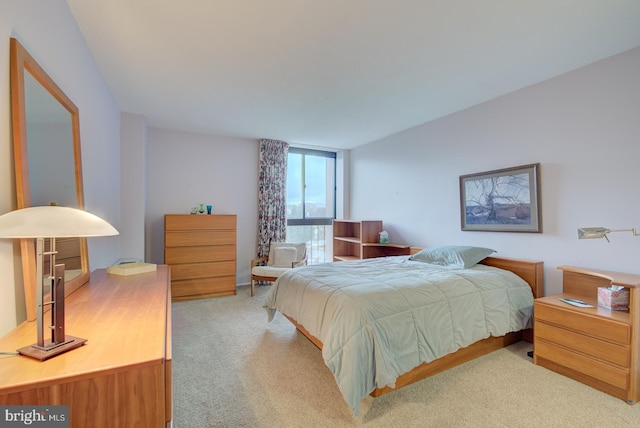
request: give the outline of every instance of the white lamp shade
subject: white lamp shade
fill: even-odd
[[[95,215],[80,209],[60,206],[36,206],[12,211],[0,216],[0,238],[40,238],[85,237],[118,235],[119,233],[112,225]]]

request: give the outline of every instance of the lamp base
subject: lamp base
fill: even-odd
[[[84,345],[88,341],[86,339],[65,335],[65,341],[59,344],[52,344],[50,340],[46,346],[42,347],[35,344],[21,348],[16,351],[20,354],[27,356],[43,361]]]

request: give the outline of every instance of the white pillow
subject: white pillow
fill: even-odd
[[[287,267],[291,268],[293,262],[296,262],[297,258],[297,249],[294,247],[281,247],[277,247],[273,249],[273,261],[270,256],[268,265],[276,267]]]

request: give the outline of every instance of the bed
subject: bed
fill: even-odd
[[[543,295],[543,262],[481,255],[477,261],[456,267],[436,265],[415,259],[427,249],[412,248],[412,256],[397,256],[314,265],[293,269],[279,278],[267,293],[263,305],[267,310],[270,321],[278,311],[291,321],[301,333],[322,350],[323,359],[331,371],[346,402],[357,418],[360,412],[360,401],[369,394],[375,397],[511,344],[531,337],[533,298]]]

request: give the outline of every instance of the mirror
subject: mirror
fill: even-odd
[[[16,39],[12,38],[10,45],[11,93],[14,156],[16,177],[17,208],[54,204],[84,209],[78,109]],[[57,240],[57,263],[64,263],[66,272],[65,295],[70,294],[89,280],[88,254],[86,238],[68,238],[63,240]],[[21,250],[25,298],[27,305],[27,320],[36,320],[36,277],[35,240],[21,239]]]

